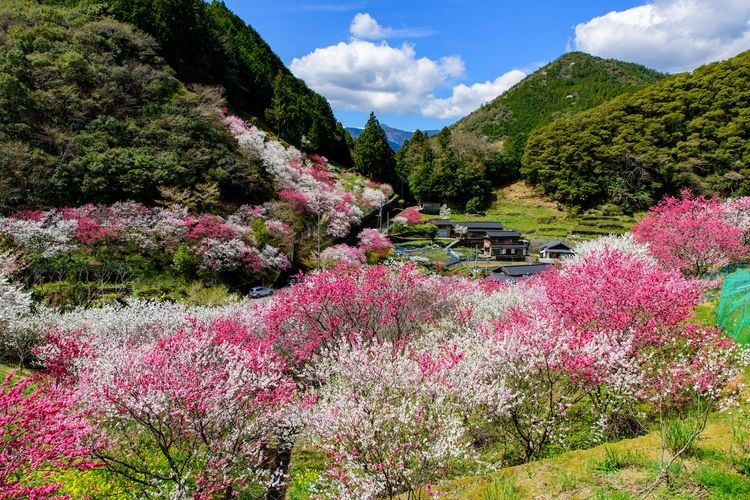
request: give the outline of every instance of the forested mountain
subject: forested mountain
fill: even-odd
[[[259,203],[272,196],[270,180],[259,162],[242,151],[216,112],[226,105],[233,114],[250,116],[280,137],[303,150],[319,153],[346,164],[351,164],[348,133],[335,121],[328,102],[289,72],[258,34],[220,3],[207,4],[199,0],[136,1],[104,0],[0,0],[0,210],[6,212],[24,208],[111,202],[128,199],[150,204],[163,196],[197,200],[197,210],[227,210],[244,203]]]
[[[19,0],[1,0],[0,9],[0,210],[7,212],[21,208],[72,205],[90,202],[106,203],[127,199],[151,203],[160,196],[160,189],[170,189],[205,198],[206,204],[259,202],[270,197],[270,183],[260,164],[241,150],[216,111],[223,104],[218,89],[194,86],[188,90],[158,53],[154,39],[132,27],[105,15],[99,6],[63,7],[44,6]],[[217,206],[201,206],[207,210]]]
[[[750,52],[746,52],[726,61],[707,65],[688,73],[674,75],[638,92],[630,93],[570,118],[563,118],[535,131],[529,138],[521,172],[548,195],[569,206],[587,207],[609,202],[627,209],[646,208],[665,193],[675,193],[684,186],[701,192],[740,196],[750,192]]]
[[[666,76],[639,65],[594,57],[580,52],[572,52],[564,55],[525,78],[514,87],[445,130],[429,141],[417,134],[403,145],[397,156],[400,180],[409,186],[411,193],[419,199],[452,203],[479,210],[489,202],[492,185],[501,185],[520,177],[521,160],[528,136],[532,130],[558,119],[593,107],[621,94],[640,89]]]
[[[175,70],[179,78],[184,82],[220,85],[224,88],[230,105],[236,112],[250,114],[266,121],[270,129],[286,141],[304,150],[314,151],[342,164],[350,165],[351,161],[344,128],[335,119],[326,99],[309,89],[305,83],[294,76],[256,31],[233,13],[220,0],[207,3],[202,0],[82,0],[82,3],[97,3],[107,6],[112,14],[119,19],[131,23],[155,37],[159,45],[158,51]]]
[[[621,94],[641,89],[661,79],[664,75],[640,65],[609,59],[603,59],[580,52],[570,52],[544,66],[489,103],[481,107],[452,126],[453,131],[470,133],[486,139],[500,148],[503,153],[503,169],[515,170],[505,175],[516,175],[519,167],[528,135],[534,129],[562,117],[570,116],[605,102]]]

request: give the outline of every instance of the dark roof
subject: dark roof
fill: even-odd
[[[519,237],[521,236],[519,232],[511,230],[487,230],[486,232],[487,236],[491,238],[510,237]]]
[[[538,274],[550,267],[550,264],[535,264],[531,265],[516,265],[502,266],[494,271],[513,277],[518,276],[529,276]]]
[[[453,222],[449,219],[434,219],[430,220],[430,223],[437,226],[446,225],[453,225]]]
[[[540,251],[546,249],[551,249],[557,247],[561,247],[565,249],[566,250],[571,250],[572,252],[572,247],[569,245],[559,240],[552,240],[540,246]]]
[[[490,246],[494,249],[525,249],[527,248],[527,244],[523,243],[518,243],[514,244],[493,244]]]
[[[464,226],[471,230],[502,230],[504,227],[501,222],[485,221],[477,221],[475,222],[460,222],[455,224]]]
[[[500,273],[492,272],[487,278],[506,283],[512,283],[516,281],[516,278],[511,276],[505,275]]]

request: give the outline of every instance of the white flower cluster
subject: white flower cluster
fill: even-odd
[[[612,234],[580,243],[575,248],[576,254],[565,258],[563,262],[572,265],[581,262],[593,254],[600,252],[605,249],[635,256],[647,263],[656,264],[656,260],[650,252],[648,245],[636,242],[635,238],[631,232],[627,232],[621,235]]]
[[[73,234],[79,226],[76,220],[64,220],[58,212],[48,212],[41,220],[33,220],[10,217],[0,217],[0,231],[8,234],[27,251],[41,256],[45,258],[53,257],[57,255],[69,253],[78,247],[73,240]]]

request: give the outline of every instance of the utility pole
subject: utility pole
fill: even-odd
[[[478,260],[478,245],[475,245],[475,261],[474,268],[474,272],[475,274],[477,270]]]
[[[318,271],[320,269],[321,257],[320,252],[321,254],[321,215],[319,210],[317,213],[317,267]]]

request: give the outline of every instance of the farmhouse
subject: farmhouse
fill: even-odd
[[[478,247],[482,249],[484,254],[493,256],[499,259],[508,260],[524,260],[528,253],[529,242],[523,238],[519,232],[512,230],[506,230],[501,222],[487,221],[454,222],[449,219],[432,219],[431,223],[438,228],[438,236],[446,238],[461,238],[461,245]]]
[[[449,238],[453,237],[453,227],[454,223],[449,219],[434,219],[429,222],[437,227],[438,231],[438,237],[445,238]]]

